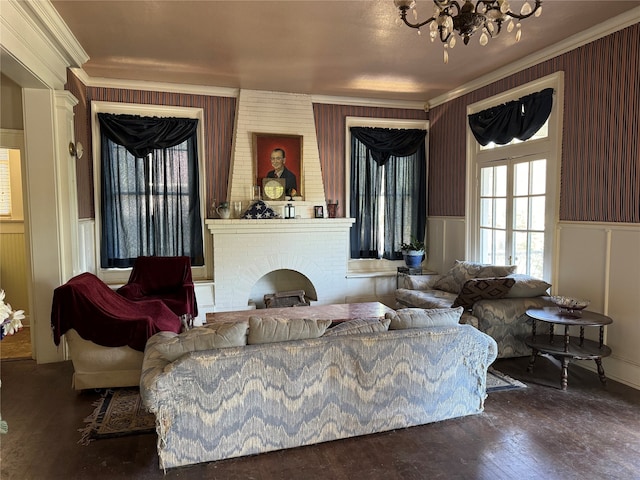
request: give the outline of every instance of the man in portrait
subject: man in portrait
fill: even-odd
[[[267,178],[281,178],[285,179],[285,189],[286,195],[295,195],[297,190],[297,180],[295,174],[286,168],[285,164],[286,160],[286,155],[284,149],[280,148],[275,148],[271,153],[270,159],[273,169],[267,173]]]

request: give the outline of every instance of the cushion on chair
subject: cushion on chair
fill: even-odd
[[[461,306],[466,309],[471,309],[474,303],[483,299],[499,299],[505,297],[515,283],[515,279],[508,277],[496,277],[494,278],[479,278],[467,280],[451,306],[456,307]]]
[[[118,289],[117,293],[131,300],[138,301],[152,299],[162,300],[176,315],[190,314],[197,317],[198,312],[192,275],[190,258],[186,256],[140,256],[136,260],[127,283]]]
[[[59,345],[61,336],[73,327],[82,338],[103,346],[114,347],[127,345],[135,350],[144,351],[146,340],[159,331],[171,331],[177,333],[181,330],[180,318],[160,300],[150,300],[142,302],[134,302],[118,294],[95,275],[87,272],[74,277],[54,290],[51,315],[54,344]]]

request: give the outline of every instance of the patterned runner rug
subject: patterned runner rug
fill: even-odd
[[[487,393],[491,393],[499,391],[518,389],[527,387],[525,384],[509,376],[498,371],[491,367],[489,367],[487,374],[487,387],[486,389]]]
[[[92,404],[96,407],[92,414],[83,421],[89,425],[79,430],[82,434],[79,444],[88,445],[92,440],[129,435],[149,433],[155,433],[155,416],[144,409],[138,388],[120,388],[107,390],[101,399]]]

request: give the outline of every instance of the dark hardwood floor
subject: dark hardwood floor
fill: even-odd
[[[87,446],[78,445],[83,419],[93,411],[92,404],[100,395],[92,391],[77,393],[71,389],[71,362],[37,365],[31,360],[1,361],[1,415],[9,423],[9,433],[0,437],[1,480],[48,479],[288,479],[403,479],[582,479],[640,479],[640,391],[610,380],[607,386],[602,386],[596,374],[574,365],[570,365],[569,390],[559,390],[560,368],[547,358],[539,358],[533,375],[526,372],[527,358],[499,360],[495,368],[527,383],[527,389],[491,393],[485,403],[485,412],[479,415],[449,420],[428,425],[260,455],[168,470],[165,476],[158,466],[155,433],[95,441]]]

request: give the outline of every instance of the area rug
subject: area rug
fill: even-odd
[[[525,384],[503,373],[498,371],[491,367],[488,368],[487,376],[486,389],[487,393],[491,393],[508,390],[518,389],[527,387]]]
[[[155,433],[155,416],[145,410],[142,404],[138,388],[108,389],[101,398],[93,404],[95,411],[83,421],[89,425],[79,430],[82,434],[79,444],[87,445],[93,440],[130,435]]]

